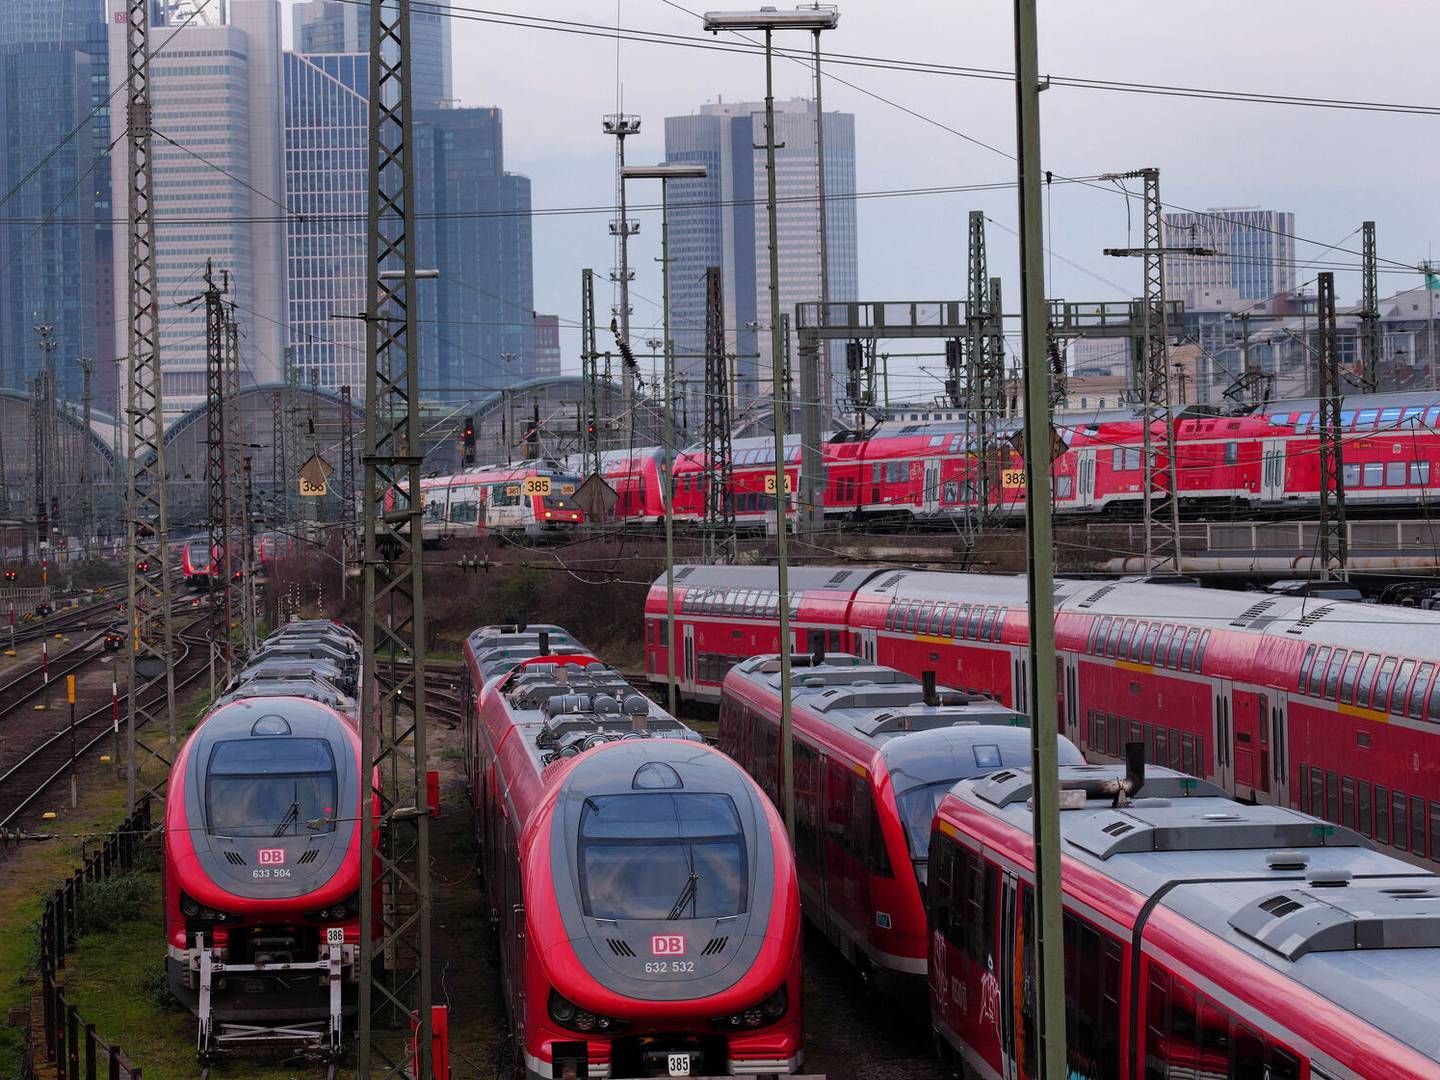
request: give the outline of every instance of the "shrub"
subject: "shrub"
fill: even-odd
[[[126,923],[140,918],[154,885],[153,879],[138,873],[127,873],[88,885],[77,907],[77,930],[81,935],[111,931]]]

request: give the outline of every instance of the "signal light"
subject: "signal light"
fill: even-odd
[[[846,342],[846,365],[848,370],[853,372],[861,369],[864,364],[862,343],[856,339]]]
[[[9,582],[14,582],[17,578],[17,572],[12,569],[8,569],[4,572],[5,580]]]
[[[142,559],[137,562],[136,567],[137,571],[141,573],[147,573],[150,569],[150,564],[148,559]]]

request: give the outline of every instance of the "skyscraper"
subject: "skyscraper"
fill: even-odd
[[[418,265],[439,270],[438,280],[422,284],[422,383],[427,394],[469,398],[531,377],[535,360],[530,179],[504,171],[502,113],[496,107],[416,110],[414,135]]]
[[[183,306],[183,301],[202,293],[206,260],[230,274],[229,300],[234,301],[242,336],[242,377],[247,384],[277,382],[283,370],[286,316],[285,210],[279,8],[277,0],[228,0],[223,25],[174,25],[152,46],[151,75],[154,188],[160,317],[159,349],[167,413],[179,412],[204,402],[206,361],[203,305]],[[119,194],[129,190],[123,108],[111,114],[111,136],[122,149],[111,157],[113,189]],[[109,27],[111,89],[120,90],[127,72],[125,26],[122,19]],[[124,314],[128,304],[127,244],[115,244],[115,309]],[[117,356],[126,353],[128,320],[122,316],[114,322]],[[109,0],[112,12],[125,12],[125,0]]]
[[[318,370],[320,387],[333,390],[348,384],[357,398],[365,393],[366,337],[364,321],[346,317],[364,313],[367,301],[368,101],[368,55],[336,53],[304,55],[285,54],[285,164],[288,276],[288,346],[290,359],[307,381],[311,370]]]
[[[666,118],[666,161],[705,163],[711,172],[706,179],[673,182],[670,201],[672,327],[678,377],[694,385],[703,371],[703,353],[705,316],[704,271],[709,266],[723,267],[727,339],[735,348],[739,400],[770,391],[769,276],[765,159],[764,104],[739,102],[704,104],[696,115]],[[775,102],[777,226],[780,308],[793,322],[796,303],[818,300],[820,291],[819,223],[814,103],[803,98]],[[828,111],[824,118],[826,209],[830,296],[833,302],[858,298],[854,115]]]
[[[534,350],[535,360],[531,374],[533,378],[556,378],[561,374],[562,360],[558,315],[535,313],[534,318]]]
[[[101,164],[109,144],[104,7],[100,0],[8,0],[0,27],[0,137],[7,148],[0,165],[0,188],[15,191],[0,222],[0,385],[20,390],[42,362],[33,325],[52,324],[58,345],[54,357],[61,397],[79,400],[81,379],[78,356],[110,359],[111,296],[100,287],[108,283],[111,227],[109,168]],[[113,379],[109,362],[96,365],[103,382],[96,389],[97,408],[104,408]],[[97,328],[104,328],[105,345],[97,343]]]
[[[368,53],[370,46],[369,7],[345,0],[301,0],[293,9],[293,49],[300,54],[342,53]],[[413,68],[411,91],[414,109],[431,108],[451,103],[453,96],[450,19],[437,11],[422,8],[411,10],[410,44]]]
[[[1166,244],[1215,248],[1216,255],[1171,255],[1165,257],[1166,289],[1170,298],[1184,300],[1188,309],[1236,306],[1237,302],[1262,300],[1293,291],[1295,286],[1294,257],[1294,213],[1254,208],[1219,208],[1200,213],[1168,213],[1164,215]]]

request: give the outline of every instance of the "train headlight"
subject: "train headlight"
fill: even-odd
[[[181,891],[179,903],[180,909],[187,919],[201,922],[214,923],[222,923],[235,919],[234,915],[207,907]]]
[[[312,920],[324,922],[331,922],[356,918],[359,911],[359,893],[358,891],[343,900],[321,909],[305,912],[305,918]]]
[[[777,1021],[785,1014],[788,1008],[788,996],[783,986],[758,1005],[742,1011],[712,1020],[713,1025],[722,1030],[753,1030]]]
[[[551,1019],[567,1029],[583,1033],[596,1032],[602,1034],[613,1034],[625,1030],[630,1022],[597,1014],[580,1008],[552,989],[549,999],[549,1014]]]

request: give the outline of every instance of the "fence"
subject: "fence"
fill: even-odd
[[[46,901],[40,923],[39,962],[42,984],[44,1038],[46,1061],[53,1064],[57,1080],[142,1080],[142,1070],[125,1057],[118,1044],[107,1042],[97,1035],[94,1023],[85,1022],[56,979],[56,973],[64,969],[66,955],[76,949],[81,905],[88,888],[113,876],[133,871],[151,826],[151,801],[147,795],[130,815]],[[34,1051],[31,1047],[32,1076]]]

